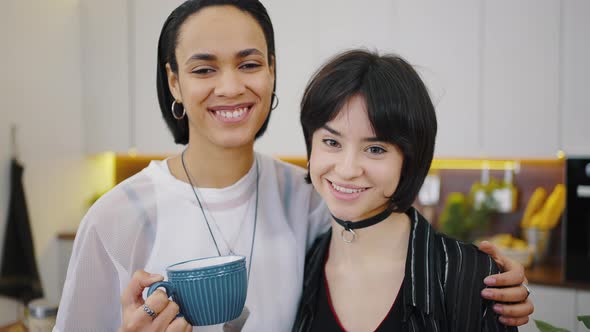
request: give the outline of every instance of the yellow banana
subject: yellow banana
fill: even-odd
[[[554,228],[560,221],[560,217],[565,207],[566,199],[566,190],[564,184],[557,184],[544,205],[543,210],[545,217],[544,223],[541,224],[540,228],[545,230]]]
[[[545,218],[544,220],[545,213],[544,215],[543,210],[536,212],[532,217],[531,216],[530,222],[527,227],[534,228],[541,228],[541,227],[545,222],[544,223]]]
[[[497,234],[491,238],[491,242],[495,245],[501,248],[510,248],[513,238],[511,234],[507,233],[499,233],[501,234]]]
[[[511,246],[512,249],[520,249],[520,250],[529,248],[528,247],[528,244],[524,240],[516,238],[515,237],[512,241]]]
[[[521,228],[527,228],[532,226],[531,224],[534,214],[541,210],[547,194],[545,189],[541,187],[537,187],[531,196],[527,204],[521,223]]]

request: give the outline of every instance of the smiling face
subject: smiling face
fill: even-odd
[[[335,118],[313,133],[310,160],[310,175],[313,185],[323,198],[332,214],[341,220],[358,221],[375,215],[387,208],[389,202],[388,198],[393,194],[398,185],[404,160],[401,150],[395,145],[377,139],[368,117],[364,98],[356,94],[346,102]]]
[[[213,6],[201,10],[187,19],[181,27],[175,53],[178,65],[178,73],[173,72],[168,64],[167,70],[170,89],[175,99],[185,107],[189,122],[189,141],[220,148],[238,148],[252,145],[256,134],[268,116],[274,80],[274,65],[268,61],[268,52],[264,33],[255,19],[248,14],[232,6]]]

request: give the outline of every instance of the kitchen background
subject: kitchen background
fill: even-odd
[[[273,20],[276,35],[279,108],[274,112],[268,132],[255,144],[258,151],[279,156],[304,156],[305,148],[298,122],[298,104],[305,84],[315,69],[330,56],[345,48],[362,46],[401,54],[416,66],[427,82],[437,108],[439,125],[436,158],[555,159],[559,150],[567,155],[590,155],[590,100],[587,96],[590,85],[590,0],[454,0],[441,2],[433,0],[297,0],[263,0]],[[106,151],[147,155],[165,155],[178,151],[160,116],[155,93],[155,59],[157,38],[164,18],[182,0],[1,0],[0,8],[0,239],[4,238],[9,186],[9,160],[13,149],[10,138],[12,124],[16,125],[17,152],[25,167],[24,180],[37,259],[46,296],[53,301],[59,300],[67,262],[67,246],[55,236],[60,232],[75,230],[93,195],[105,189],[93,156]],[[575,320],[575,314],[590,314],[590,290],[533,285],[536,310],[533,316],[574,331],[580,326]],[[0,301],[0,318],[11,310],[10,304]],[[520,331],[535,331],[531,324]]]

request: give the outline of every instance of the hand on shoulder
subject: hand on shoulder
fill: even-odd
[[[503,302],[494,304],[494,311],[500,315],[500,320],[503,324],[511,326],[518,326],[526,324],[529,320],[529,316],[534,312],[534,306],[529,296],[529,290],[522,285],[528,283],[525,274],[524,267],[511,259],[500,254],[495,246],[488,241],[484,241],[479,245],[479,249],[489,255],[496,263],[503,272],[489,276],[483,280],[488,287],[482,291],[482,297],[498,302]]]

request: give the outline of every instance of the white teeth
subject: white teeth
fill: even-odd
[[[331,183],[332,187],[336,190],[340,192],[347,193],[347,194],[358,193],[363,191],[366,189],[357,189],[345,188],[337,185],[333,183]]]
[[[216,114],[225,118],[236,118],[240,117],[246,113],[247,111],[247,107],[243,107],[245,108],[238,108],[232,112],[233,111],[216,111]]]

